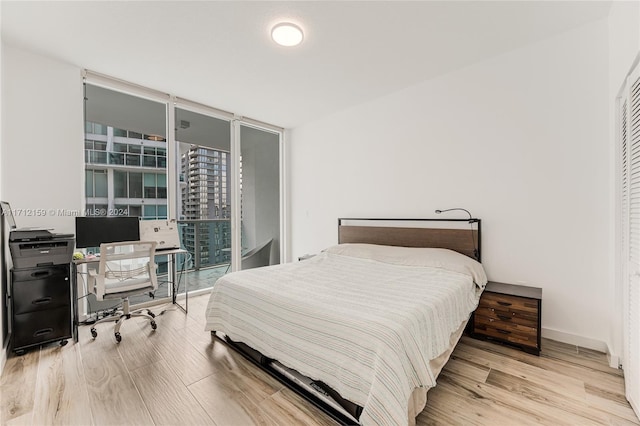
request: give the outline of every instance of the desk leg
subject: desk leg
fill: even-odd
[[[184,269],[184,265],[183,263],[183,269],[178,273],[178,265],[177,258],[178,254],[173,254],[172,280],[172,302],[182,310],[186,313],[188,312],[188,285],[187,280]],[[178,281],[178,275],[185,276],[185,305],[184,307],[177,303]]]
[[[71,309],[72,313],[72,334],[74,343],[77,343],[79,339],[78,332],[78,320],[79,316],[78,311],[78,302],[77,279],[77,266],[75,262],[71,262],[71,274],[70,281],[72,288],[72,305]]]

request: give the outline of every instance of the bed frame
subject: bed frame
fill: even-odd
[[[409,247],[444,248],[453,250],[480,261],[481,230],[481,220],[476,218],[468,219],[397,219],[385,218],[381,219],[369,218],[338,218],[338,243],[361,243]],[[267,373],[301,396],[342,425],[358,425],[352,419],[335,409],[321,398],[303,387],[272,366],[274,360],[267,357],[243,343],[234,341],[225,336],[212,331],[212,335],[232,347],[247,359]],[[320,382],[315,382],[347,411],[355,418],[359,418],[362,411],[362,407],[344,399],[329,387]],[[413,224],[413,226],[397,226],[401,223]],[[430,223],[435,227],[424,227]]]
[[[446,248],[463,254],[480,261],[481,247],[481,220],[476,218],[468,219],[386,219],[338,218],[338,244],[349,243],[364,243],[380,245],[411,247]],[[395,226],[396,222],[412,222],[420,225],[429,223],[442,225],[450,224],[463,225],[462,227],[445,227],[429,228],[421,226],[407,227],[401,227]],[[375,222],[382,225],[392,223],[394,226],[374,226]],[[350,222],[359,223],[359,225],[349,225]],[[464,223],[468,223],[470,227],[465,227]],[[475,222],[477,229],[472,229]],[[367,222],[371,225],[362,225]]]

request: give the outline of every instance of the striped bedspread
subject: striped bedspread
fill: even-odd
[[[308,260],[233,273],[220,278],[214,285],[206,313],[206,330],[222,331],[234,340],[245,343],[269,357],[315,380],[321,380],[336,390],[343,397],[363,407],[361,425],[406,425],[409,396],[416,387],[435,387],[435,377],[427,364],[448,348],[450,336],[477,306],[479,294],[471,276],[441,268],[404,266],[325,252]]]

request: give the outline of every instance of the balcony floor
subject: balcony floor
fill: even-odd
[[[216,266],[202,269],[196,271],[189,271],[185,272],[188,285],[188,290],[190,293],[195,291],[212,287],[216,280],[226,274],[228,269],[228,264],[224,264]],[[159,276],[159,286],[155,293],[157,297],[165,297],[169,294],[166,276]],[[150,297],[145,295],[131,297],[130,300],[132,305],[150,301]],[[178,276],[178,293],[184,293],[184,284],[185,276]]]

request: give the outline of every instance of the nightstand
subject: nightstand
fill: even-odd
[[[489,282],[486,287],[480,299],[478,307],[470,319],[468,329],[470,335],[475,338],[502,343],[517,347],[529,353],[539,355],[541,347],[541,310],[542,292],[541,288],[516,285],[493,282]]]

